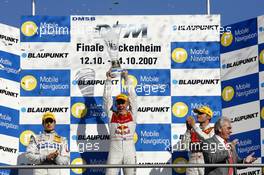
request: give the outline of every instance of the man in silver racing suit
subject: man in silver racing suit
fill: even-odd
[[[122,94],[117,95],[115,101],[116,110],[113,110],[113,104],[111,82],[111,76],[110,72],[107,72],[107,78],[104,89],[104,93],[103,97],[104,101],[104,108],[109,118],[110,143],[109,155],[108,156],[107,164],[136,164],[136,152],[135,145],[133,139],[136,127],[136,118],[137,112],[136,95],[135,90],[132,86],[132,82],[128,78],[128,74],[125,70],[121,75],[125,82],[125,85],[128,91],[128,95]],[[118,175],[120,169],[116,168],[108,168],[106,171],[106,175]],[[136,169],[134,168],[124,168],[124,175],[136,175]]]
[[[48,112],[43,115],[42,120],[42,124],[44,128],[44,132],[38,135],[34,136],[33,135],[30,137],[30,141],[27,150],[26,156],[30,163],[37,165],[65,165],[69,164],[70,160],[70,155],[69,155],[67,139],[58,135],[55,131],[56,120],[54,114],[49,112]],[[34,169],[33,174],[36,175],[61,175],[60,169]]]

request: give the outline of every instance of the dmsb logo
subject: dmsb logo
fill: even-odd
[[[70,42],[70,17],[50,16],[52,17],[46,16],[23,16],[21,20],[21,32],[20,34],[21,38],[21,42]]]

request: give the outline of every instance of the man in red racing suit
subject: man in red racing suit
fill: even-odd
[[[210,121],[213,116],[213,111],[207,106],[203,106],[201,107],[193,110],[197,115],[197,121],[199,124],[199,126],[196,125],[193,117],[188,117],[186,123],[187,129],[184,135],[183,142],[186,146],[188,151],[189,151],[189,163],[199,163],[203,164],[204,163],[204,159],[202,151],[202,145],[201,145],[204,140],[210,138],[214,135],[214,128],[209,125]],[[204,175],[204,168],[197,168],[193,167],[191,168],[186,168],[186,175]]]
[[[107,164],[136,164],[136,152],[135,145],[133,139],[136,127],[136,118],[137,112],[136,97],[135,89],[132,86],[132,82],[128,78],[128,74],[125,70],[121,75],[125,82],[125,86],[128,92],[128,96],[124,94],[120,94],[115,98],[116,111],[112,111],[113,102],[111,93],[112,91],[111,76],[110,72],[107,72],[107,78],[104,89],[104,93],[103,97],[104,101],[104,108],[109,118],[110,143],[109,155],[108,156]],[[118,175],[120,169],[116,168],[108,168],[106,171],[106,175]],[[136,169],[134,168],[124,168],[124,175],[136,175]]]

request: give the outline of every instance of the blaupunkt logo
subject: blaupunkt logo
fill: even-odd
[[[233,36],[231,32],[227,32],[223,33],[223,35],[221,37],[221,45],[225,47],[227,47],[231,45],[233,41]]]
[[[21,80],[21,87],[26,91],[30,91],[34,90],[37,86],[37,79],[33,76],[31,75],[28,75],[24,76]]]
[[[172,108],[172,111],[173,115],[179,118],[181,118],[185,117],[188,112],[188,110],[189,110],[187,105],[183,102],[178,102],[174,104]]]
[[[234,88],[232,86],[228,86],[224,88],[222,92],[222,97],[224,101],[231,101],[233,99],[235,92]]]
[[[188,55],[187,51],[183,48],[175,48],[172,52],[172,60],[177,63],[184,63],[188,57]]]

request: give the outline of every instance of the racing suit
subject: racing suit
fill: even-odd
[[[202,164],[204,163],[204,159],[202,151],[202,141],[211,137],[214,135],[214,128],[207,125],[203,130],[202,128],[195,125],[191,130],[187,130],[184,135],[183,140],[182,139],[183,144],[188,145],[187,148],[187,149],[189,152],[189,163],[193,164],[198,163]],[[198,168],[192,167],[194,168],[186,168],[186,175],[204,175],[204,168]]]
[[[136,152],[135,145],[133,139],[136,127],[137,104],[136,103],[136,94],[134,88],[132,87],[132,83],[129,79],[125,82],[128,90],[129,108],[127,115],[120,115],[116,112],[111,110],[112,108],[113,102],[111,94],[112,90],[111,85],[112,87],[111,80],[106,80],[103,97],[104,101],[104,108],[109,118],[110,143],[110,147],[108,157],[107,164],[136,164]],[[119,172],[119,168],[107,168],[106,175],[117,175]],[[124,175],[136,175],[136,168],[124,168]]]
[[[35,136],[32,135],[28,146],[27,149],[26,157],[27,157],[30,163],[38,165],[65,165],[69,164],[70,160],[70,155],[69,155],[67,139],[58,135],[55,131],[51,131],[50,133],[45,132]],[[34,169],[33,174],[36,175],[61,175],[60,169]],[[47,155],[55,151],[58,150],[59,154],[53,161],[50,161],[46,159]]]

